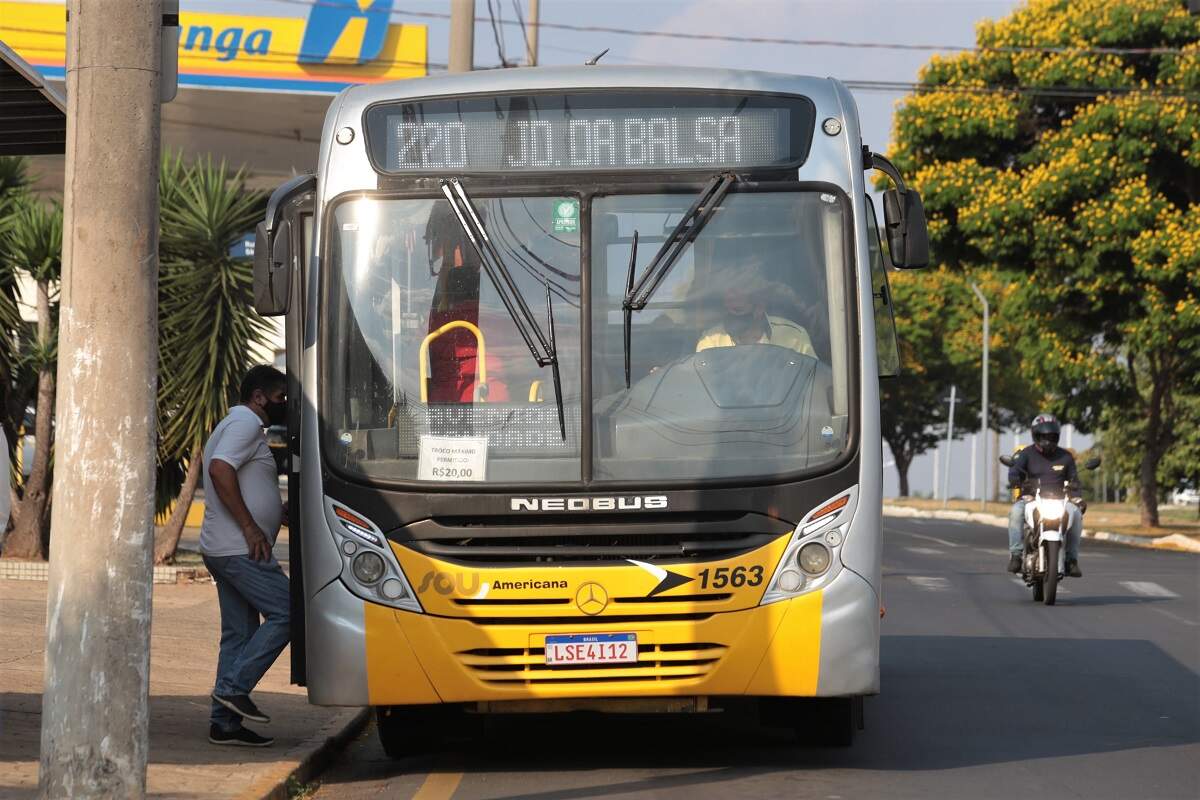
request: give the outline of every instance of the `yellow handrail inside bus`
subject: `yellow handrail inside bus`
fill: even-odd
[[[533,403],[542,402],[543,400],[541,396],[542,382],[540,379],[531,382],[528,397],[528,402]]]
[[[477,345],[476,364],[476,386],[474,394],[475,402],[483,402],[486,393],[485,389],[487,378],[485,339],[480,329],[474,324],[464,320],[454,320],[443,325],[424,338],[419,349],[419,374],[421,398],[421,403],[428,403],[428,386],[429,376],[428,349],[433,340],[452,330],[459,328],[467,329],[474,335]]]

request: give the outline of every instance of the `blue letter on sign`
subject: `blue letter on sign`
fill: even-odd
[[[364,9],[358,0],[323,0],[312,8],[305,30],[298,59],[299,63],[316,64],[325,63],[333,47],[352,18],[366,17],[366,27],[358,60],[360,65],[376,58],[382,48],[388,27],[393,0],[374,0]]]

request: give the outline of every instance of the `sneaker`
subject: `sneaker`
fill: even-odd
[[[1078,560],[1067,560],[1065,566],[1065,571],[1068,576],[1076,578],[1082,577],[1082,572],[1078,564]]]
[[[266,747],[273,744],[274,739],[262,736],[248,729],[243,727],[230,731],[224,731],[215,725],[210,725],[209,740],[211,744],[250,747]]]
[[[1007,571],[1014,574],[1020,572],[1021,566],[1021,556],[1012,553],[1008,562]]]
[[[212,699],[226,708],[246,719],[264,724],[270,723],[270,718],[255,706],[248,695],[219,695],[213,692]]]

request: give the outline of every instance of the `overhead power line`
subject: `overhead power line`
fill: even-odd
[[[1083,55],[1179,55],[1184,53],[1183,49],[1171,47],[1081,47],[1057,46],[976,46],[852,41],[763,36],[743,36],[728,34],[659,31],[608,26],[544,22],[527,22],[529,26],[543,29],[640,37],[652,37],[699,41],[716,41],[749,44],[769,44],[795,46],[897,50],[903,51],[1001,53],[1013,54],[1026,53]],[[450,19],[448,13],[393,8],[389,13],[394,18]],[[324,6],[333,4],[320,0],[270,0],[279,3],[304,6]],[[516,20],[500,20],[499,25],[520,25]],[[475,22],[486,24],[491,21],[485,17],[476,17]]]

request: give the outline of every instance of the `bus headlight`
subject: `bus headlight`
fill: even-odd
[[[359,598],[370,602],[419,613],[423,611],[384,533],[369,519],[330,498],[325,498],[326,520],[342,559],[341,581],[346,588]]]
[[[352,560],[352,571],[355,577],[364,584],[370,585],[375,583],[383,576],[385,569],[384,561],[377,553],[370,551],[364,551]]]
[[[765,605],[819,589],[829,584],[842,571],[838,551],[844,542],[856,507],[857,487],[852,487],[818,506],[797,524],[790,541],[760,602]]]
[[[814,577],[825,573],[831,565],[831,552],[822,542],[809,542],[800,548],[797,558],[797,563],[804,572]]]

